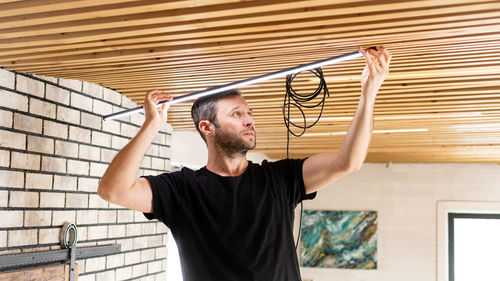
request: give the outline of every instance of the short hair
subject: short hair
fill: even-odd
[[[216,118],[217,114],[217,110],[216,106],[218,101],[229,96],[241,96],[241,94],[238,90],[234,89],[230,89],[219,93],[198,98],[193,104],[191,110],[191,115],[196,129],[199,133],[205,142],[206,142],[205,136],[201,132],[199,128],[199,122],[202,120],[207,120],[213,123],[217,126],[217,120]]]

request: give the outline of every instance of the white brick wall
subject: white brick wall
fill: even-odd
[[[0,254],[59,249],[59,231],[64,222],[76,223],[78,227],[79,246],[107,245],[117,243],[121,244],[123,253],[80,261],[80,280],[124,280],[134,278],[138,280],[158,280],[163,272],[161,268],[166,256],[165,243],[157,222],[148,222],[140,212],[135,212],[104,201],[96,193],[99,180],[109,164],[121,148],[136,134],[144,119],[142,115],[103,122],[102,115],[138,106],[114,91],[101,86],[75,80],[53,78],[40,75],[32,76],[10,72],[0,68],[0,86],[4,87],[0,92],[0,148],[0,208]],[[164,129],[154,140],[154,146],[150,148],[141,168],[141,175],[146,168],[153,173],[158,169],[163,169],[168,158],[162,150],[170,151],[164,142],[166,135]]]

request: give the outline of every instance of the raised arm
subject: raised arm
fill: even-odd
[[[370,49],[366,50],[359,48],[366,60],[366,65],[362,73],[361,78],[362,89],[359,103],[355,115],[339,151],[332,153],[321,153],[308,158],[304,163],[303,168],[303,176],[307,194],[315,192],[327,185],[353,171],[359,170],[366,157],[373,130],[373,112],[376,95],[383,81],[388,74],[391,55],[389,51],[382,47],[377,47],[377,51]]]
[[[152,212],[152,193],[150,184],[145,178],[136,178],[139,167],[146,152],[159,130],[164,124],[166,120],[166,109],[164,105],[158,109],[154,106],[160,101],[172,99],[171,95],[158,90],[152,90],[147,93],[143,104],[145,112],[145,121],[138,133],[116,156],[110,164],[103,176],[98,187],[98,193],[101,198],[110,202],[135,210],[148,213]]]

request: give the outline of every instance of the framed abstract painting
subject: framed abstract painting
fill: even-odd
[[[312,210],[305,210],[303,214],[303,220],[301,229],[300,258],[301,266],[306,267],[338,268],[359,269],[377,269],[377,211],[334,211]]]

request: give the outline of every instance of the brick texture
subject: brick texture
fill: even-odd
[[[136,106],[131,100],[108,88],[86,82],[35,75],[18,74],[0,68],[0,108],[0,208],[0,260],[2,254],[59,249],[59,230],[65,222],[76,223],[78,228],[79,246],[121,244],[123,253],[79,261],[81,272],[78,280],[157,280],[164,272],[163,267],[166,257],[164,232],[168,231],[158,223],[147,221],[142,214],[105,201],[97,195],[99,180],[118,151],[134,137],[145,118],[140,115],[104,122],[101,116]],[[146,173],[155,174],[167,167],[169,148],[166,144],[169,130],[162,129],[142,162],[138,175]]]

